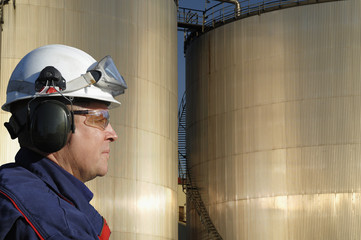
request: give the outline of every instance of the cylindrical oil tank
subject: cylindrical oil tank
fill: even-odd
[[[111,239],[177,239],[177,222],[178,218],[177,199],[177,40],[176,36],[177,26],[176,18],[177,8],[176,3],[172,0],[50,0],[31,1],[27,0],[14,0],[4,7],[4,20],[1,43],[1,69],[0,102],[5,103],[6,88],[11,72],[23,56],[33,49],[46,44],[64,44],[80,48],[99,60],[106,55],[111,55],[128,85],[126,93],[117,99],[123,104],[118,108],[111,110],[111,122],[119,137],[118,141],[112,144],[107,177],[98,178],[88,184],[95,196],[92,203],[106,219],[112,231]],[[0,131],[0,164],[13,161],[18,147],[17,141],[12,141],[3,126]],[[1,125],[9,119],[9,114],[1,110]]]
[[[357,0],[344,0],[319,3],[278,10],[238,20],[224,25],[202,35],[191,42],[186,51],[187,125],[188,166],[192,175],[192,179],[199,190],[213,223],[222,237],[227,240],[260,240],[359,239],[361,232],[361,2]],[[205,231],[194,209],[188,206],[187,220],[190,239],[205,239]]]

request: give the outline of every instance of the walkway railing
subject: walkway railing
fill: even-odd
[[[240,8],[238,11],[233,4],[226,2],[220,2],[204,10],[205,11],[179,7],[178,10],[178,27],[184,31],[185,31],[185,48],[188,42],[192,40],[192,38],[210,30],[214,28],[235,20],[276,10],[286,8],[309,4],[312,4],[335,1],[345,1],[343,0],[239,0]]]

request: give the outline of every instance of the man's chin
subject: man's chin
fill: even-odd
[[[106,166],[105,168],[98,172],[97,176],[100,177],[101,177],[105,176],[108,172],[108,167]]]

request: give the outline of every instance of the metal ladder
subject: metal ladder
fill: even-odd
[[[218,232],[211,219],[205,206],[198,189],[192,181],[190,170],[187,165],[186,150],[186,93],[184,93],[179,109],[178,114],[178,157],[179,175],[182,184],[183,190],[186,194],[188,199],[191,201],[200,217],[200,221],[206,230],[210,239],[219,240],[224,240]]]

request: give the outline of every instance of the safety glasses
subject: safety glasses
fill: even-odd
[[[85,115],[86,117],[86,119],[84,123],[88,126],[97,128],[101,130],[105,130],[109,123],[109,120],[110,116],[108,110],[77,110],[73,111],[74,116],[75,115]]]
[[[66,89],[62,92],[68,92],[75,91],[88,86],[93,85],[98,87],[104,91],[109,92],[114,97],[124,93],[124,90],[127,89],[127,85],[125,81],[121,75],[118,71],[115,64],[110,56],[106,56],[93,67],[80,77],[67,82]]]

